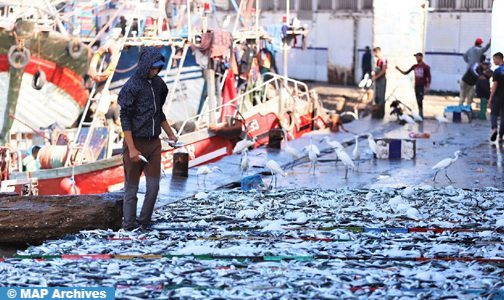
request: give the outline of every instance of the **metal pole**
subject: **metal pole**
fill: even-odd
[[[187,0],[187,7],[188,25],[188,40],[193,43],[194,43],[194,40],[192,36],[191,13],[191,0]]]
[[[215,124],[215,113],[214,109],[215,109],[216,96],[215,75],[215,71],[213,68],[213,61],[214,60],[210,59],[208,68],[205,70],[205,74],[207,85],[208,106],[209,120],[208,118],[209,125],[211,125]]]
[[[283,57],[283,75],[286,77],[288,77],[288,45],[286,41],[287,40],[286,38],[283,44],[284,48]],[[290,14],[290,0],[286,0],[286,25],[289,26]]]
[[[256,40],[256,44],[259,49],[260,36],[259,35],[259,23],[260,5],[260,1],[258,0],[256,0],[256,23],[255,25],[257,37]]]

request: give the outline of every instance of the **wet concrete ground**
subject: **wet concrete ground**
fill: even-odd
[[[395,122],[378,121],[367,118],[355,121],[345,126],[351,133],[340,132],[335,134],[325,130],[311,133],[293,141],[289,141],[289,145],[300,150],[310,143],[310,138],[321,150],[329,148],[327,144],[318,142],[326,135],[335,140],[353,143],[345,148],[348,154],[352,154],[354,138],[353,133],[360,134],[371,132],[375,138],[408,138],[409,131],[428,132],[432,135],[430,139],[417,139],[416,160],[383,160],[373,159],[368,148],[368,143],[365,136],[360,139],[359,144],[361,155],[358,171],[349,171],[348,179],[344,179],[345,168],[340,161],[335,167],[335,153],[322,154],[314,175],[309,173],[308,158],[301,159],[293,168],[288,170],[288,177],[278,177],[278,188],[313,187],[329,188],[350,187],[364,187],[371,188],[412,186],[422,184],[443,187],[449,185],[461,188],[479,188],[490,187],[503,188],[504,176],[502,165],[502,145],[491,145],[488,140],[489,134],[489,122],[476,120],[471,123],[451,123],[438,125],[436,120],[428,120],[408,128]],[[201,183],[197,185],[196,168],[190,169],[188,178],[175,178],[168,174],[163,177],[157,206],[160,206],[205,190],[209,191],[241,180],[241,172],[239,168],[240,155],[231,155],[209,166],[220,166],[223,172],[207,175],[205,189]],[[251,168],[248,175],[267,171],[263,168],[267,160],[273,159],[286,166],[292,160],[284,151],[268,148],[264,146],[250,152]],[[449,182],[442,172],[434,183],[432,179],[434,174],[431,168],[439,161],[452,155],[457,150],[462,150],[462,155],[447,173],[454,182]],[[264,182],[269,183],[271,177],[263,176]]]

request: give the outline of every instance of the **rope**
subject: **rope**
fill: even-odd
[[[138,63],[135,63],[134,65],[128,68],[124,69],[116,69],[115,72],[120,74],[125,73],[127,73],[131,71],[137,67]]]

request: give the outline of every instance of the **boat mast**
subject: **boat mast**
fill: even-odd
[[[283,44],[283,75],[287,78],[288,76],[288,46],[287,39],[284,39]],[[290,14],[290,0],[285,0],[286,2],[286,23],[285,25],[289,26]],[[287,87],[287,79],[285,84]]]

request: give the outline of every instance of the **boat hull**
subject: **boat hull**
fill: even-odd
[[[32,173],[22,173],[12,174],[10,180],[4,182],[3,190],[9,190],[4,186],[9,185],[11,190],[21,194],[24,185],[31,181],[31,177],[37,181],[38,195],[62,195],[74,193],[65,183],[73,174],[78,193],[83,194],[96,194],[109,192],[122,188],[124,180],[122,156],[118,155],[112,158],[74,167],[69,167],[44,170]],[[225,138],[217,136],[210,136],[204,131],[188,134],[196,136],[195,141],[183,146],[189,155],[189,168],[216,161],[232,153],[233,143]],[[256,147],[267,143],[269,131],[280,126],[279,117],[274,113],[270,112],[265,114],[257,113],[245,119],[251,136],[256,137]],[[299,124],[292,129],[291,136],[296,138],[316,128],[326,127],[321,117],[313,119],[311,113],[300,117]],[[171,171],[174,149],[162,151],[162,168],[166,171]],[[202,137],[198,139],[198,135]]]

